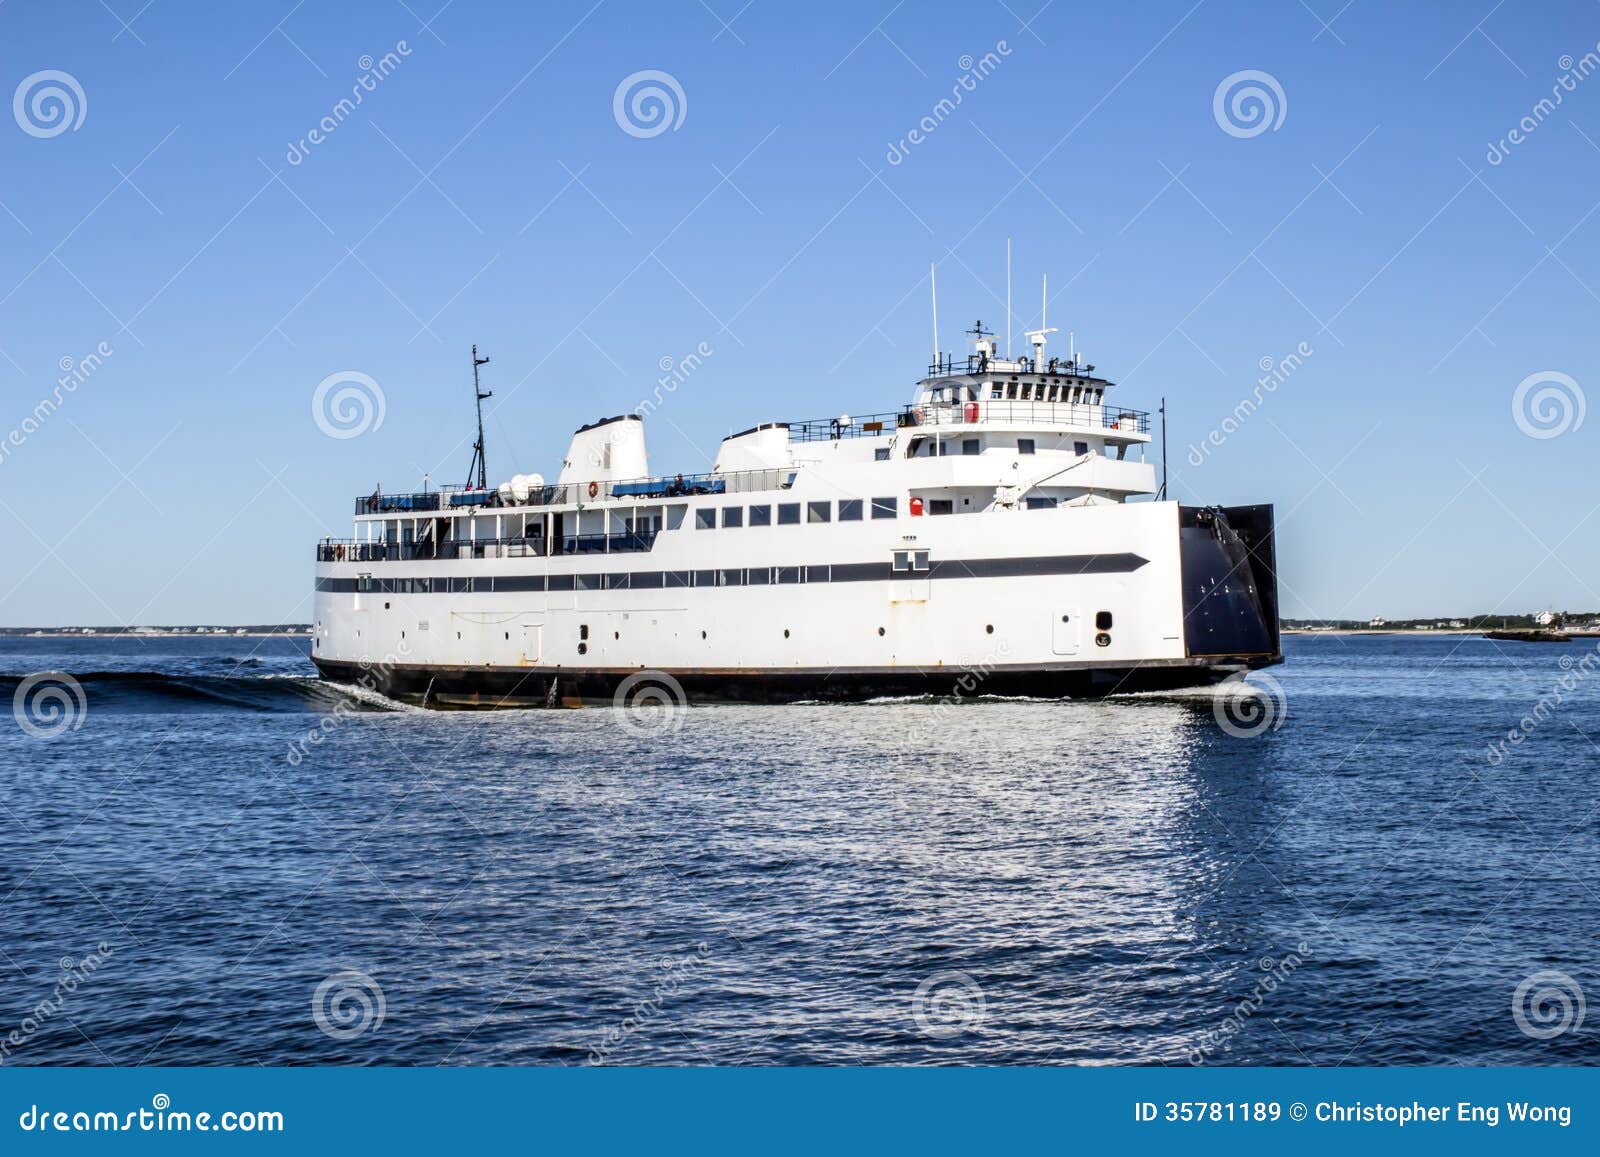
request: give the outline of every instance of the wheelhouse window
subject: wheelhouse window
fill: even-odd
[[[863,505],[862,500],[856,499],[839,500],[838,507],[838,521],[842,522],[849,521],[861,521],[863,514]]]
[[[881,519],[892,519],[897,517],[897,497],[876,497],[871,500],[871,515],[874,520]]]
[[[800,513],[801,508],[799,503],[784,503],[778,505],[778,525],[797,525],[801,522]]]

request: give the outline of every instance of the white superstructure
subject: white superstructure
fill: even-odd
[[[691,698],[770,700],[900,694],[1084,694],[1205,683],[1279,660],[1271,507],[1197,508],[1158,500],[1148,414],[1112,403],[1109,383],[1080,361],[1045,357],[1045,330],[1028,334],[1035,356],[1005,359],[979,324],[975,352],[963,362],[938,361],[901,411],[809,422],[764,424],[726,438],[709,473],[651,473],[642,418],[625,414],[578,429],[554,482],[519,474],[495,488],[372,495],[357,501],[354,538],[318,544],[313,658],[325,675],[438,705],[546,704],[609,697],[620,687],[660,680]]]

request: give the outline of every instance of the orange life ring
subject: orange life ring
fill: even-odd
[[[593,498],[597,496],[599,492],[599,484],[592,480],[588,485],[588,493],[589,497]]]

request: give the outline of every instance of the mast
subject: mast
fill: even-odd
[[[474,444],[472,461],[469,467],[467,482],[468,489],[473,487],[473,473],[476,469],[476,489],[487,489],[487,481],[482,408],[482,401],[492,396],[492,391],[484,391],[481,387],[479,377],[479,367],[490,362],[488,357],[479,358],[475,343],[472,347],[473,376],[477,418],[477,439]]]
[[[1166,400],[1164,396],[1160,399],[1161,449],[1162,479],[1157,501],[1165,501],[1168,495],[1167,462],[1167,445]]]

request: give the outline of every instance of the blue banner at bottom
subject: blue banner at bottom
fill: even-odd
[[[60,1150],[243,1146],[296,1151],[413,1152],[489,1144],[529,1151],[629,1152],[690,1145],[700,1153],[883,1152],[980,1152],[1109,1144],[1145,1152],[1233,1152],[1271,1146],[1294,1152],[1403,1152],[1448,1145],[1452,1151],[1596,1152],[1600,1071],[1585,1069],[677,1069],[154,1069],[0,1069],[0,1148],[9,1153]]]

